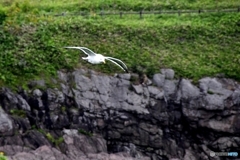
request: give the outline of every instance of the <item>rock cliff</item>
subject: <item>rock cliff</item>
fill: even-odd
[[[141,81],[137,74],[117,74],[113,77],[87,70],[76,70],[72,72],[58,71],[59,79],[55,80],[56,88],[48,88],[43,79],[31,82],[28,90],[20,89],[14,92],[7,88],[0,88],[0,151],[3,151],[9,160],[37,160],[41,159],[52,160],[137,160],[195,160],[202,159],[206,160],[231,159],[230,157],[209,156],[214,152],[240,152],[240,84],[232,79],[206,77],[193,84],[190,80],[174,78],[174,71],[170,69],[162,69],[160,73],[154,75],[152,79],[145,79]]]

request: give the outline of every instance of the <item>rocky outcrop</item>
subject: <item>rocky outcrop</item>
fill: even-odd
[[[27,160],[25,159],[34,160],[38,160],[42,159],[51,160],[67,160],[71,159],[78,160],[139,160],[151,160],[147,157],[143,157],[133,158],[129,152],[121,152],[114,154],[107,154],[107,145],[106,141],[102,136],[96,135],[90,136],[79,134],[78,130],[72,129],[73,130],[67,129],[63,129],[63,137],[65,145],[64,146],[64,150],[60,151],[50,145],[42,145],[34,150],[27,147],[22,146],[10,145],[6,145],[0,148],[2,150],[8,155],[8,160]]]
[[[30,90],[20,90],[15,93],[7,88],[2,88],[0,94],[0,135],[0,151],[4,151],[10,160],[31,159],[50,159],[77,160],[81,159],[108,160],[120,159],[153,160],[170,160],[219,159],[223,157],[210,157],[211,152],[240,152],[240,84],[234,80],[222,78],[202,78],[196,85],[186,79],[174,79],[174,71],[170,69],[162,69],[160,73],[154,75],[150,83],[137,83],[135,74],[118,74],[114,76],[109,76],[87,70],[77,70],[73,72],[58,72],[59,79],[55,80],[58,87],[47,88],[44,81],[34,81],[29,84]],[[232,157],[224,157],[226,159]]]

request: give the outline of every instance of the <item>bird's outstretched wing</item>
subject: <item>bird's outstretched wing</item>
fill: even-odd
[[[97,54],[95,53],[91,50],[85,47],[63,47],[66,48],[78,49],[82,51],[87,55],[90,56],[94,56]]]
[[[116,58],[110,57],[104,57],[109,60],[110,59],[114,61],[115,61],[119,62],[122,66],[124,68],[127,70],[127,67],[124,62]]]
[[[105,59],[110,61],[118,66],[126,72],[128,72],[128,68],[127,67],[121,60],[111,57],[105,57]],[[117,62],[118,62],[118,63],[117,64]],[[121,65],[120,66],[120,64],[121,64]]]

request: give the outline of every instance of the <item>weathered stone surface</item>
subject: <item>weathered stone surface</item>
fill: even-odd
[[[16,95],[18,100],[18,104],[19,108],[23,109],[24,110],[30,111],[30,109],[31,109],[29,105],[24,98],[21,97],[23,96],[17,95]]]
[[[185,149],[185,154],[183,158],[185,160],[197,160],[197,159],[194,154],[193,151],[192,151],[188,149],[186,151]]]
[[[107,150],[106,141],[102,137],[97,135],[93,136],[88,136],[80,134],[79,134],[77,130],[69,130],[65,129],[63,130],[64,136],[71,137],[75,140],[73,142],[77,144],[75,146],[79,147],[79,149],[83,150],[84,153],[91,153],[106,152]]]
[[[167,80],[169,79],[165,80],[164,84],[163,89],[165,93],[165,95],[169,96],[174,94],[176,91],[176,81],[172,80]]]
[[[215,141],[214,142],[212,146],[216,149],[221,150],[225,150],[229,148],[236,148],[240,142],[240,138],[238,137],[221,137]]]
[[[204,79],[199,80],[199,87],[203,92],[207,93],[209,89],[210,90],[213,91],[211,92],[217,91],[222,89],[222,84],[215,79],[217,78],[213,78],[205,77],[207,78],[202,78]]]
[[[119,74],[118,77],[120,77],[122,79],[130,80],[131,76],[131,74],[127,73],[123,74]]]
[[[225,132],[232,133],[234,132],[233,125],[234,122],[233,121],[235,117],[236,116],[229,116],[231,117],[224,118],[220,120],[219,118],[219,120],[213,119],[211,119],[207,121],[200,121],[199,124],[200,126],[205,127],[212,129],[216,131],[220,131]]]
[[[130,155],[135,155],[135,149],[132,144],[127,152],[120,152],[116,154],[110,154],[106,153],[107,149],[106,141],[102,137],[96,136],[90,137],[85,135],[79,134],[77,130],[63,130],[64,134],[63,136],[65,144],[65,154],[56,149],[52,147],[47,145],[43,145],[35,150],[32,150],[24,147],[16,146],[8,146],[0,147],[0,149],[5,151],[5,154],[9,155],[7,160],[19,160],[26,159],[37,160],[41,159],[56,160],[122,160],[150,160],[150,158],[141,156],[134,158]],[[9,152],[14,149],[13,153]]]
[[[109,91],[108,89],[110,88],[110,78],[106,76],[100,76],[92,75],[91,78],[93,80],[93,84],[94,83],[97,90],[101,95],[107,95]]]
[[[57,72],[59,80],[65,83],[69,82],[68,81],[68,79],[69,75],[68,77],[67,73],[60,71]]]
[[[132,85],[133,89],[135,92],[135,93],[139,94],[143,94],[143,87],[140,85]]]
[[[11,156],[8,157],[8,160],[27,160],[25,159],[34,160],[46,159],[51,160],[69,160],[69,158],[56,149],[49,146],[44,145],[38,148],[38,149],[26,152],[17,152],[15,155]]]
[[[113,160],[117,159],[132,160],[167,160],[182,159],[186,160],[203,159],[209,160],[221,158],[218,157],[210,157],[210,151],[221,152],[236,151],[240,153],[240,109],[240,85],[237,81],[221,78],[211,78],[207,77],[199,80],[199,85],[193,85],[189,79],[174,79],[174,71],[170,69],[162,69],[160,74],[155,74],[153,78],[154,85],[143,83],[139,80],[133,80],[131,74],[121,74],[114,76],[108,76],[92,71],[80,69],[70,73],[58,72],[61,89],[49,89],[44,90],[35,89],[31,91],[20,91],[15,93],[5,87],[0,90],[0,104],[2,108],[0,112],[0,130],[2,137],[0,137],[0,151],[4,151],[10,159],[32,159],[97,160]]]
[[[161,73],[166,76],[164,77],[167,79],[173,80],[172,79],[174,78],[174,74],[175,74],[174,70],[170,69],[161,69]]]
[[[32,81],[28,84],[29,88],[38,87],[46,87],[45,82],[45,80],[36,80]]]
[[[229,96],[231,93],[232,95],[232,91],[228,89],[223,87],[224,84],[223,84],[220,82],[215,78],[211,78],[207,77],[208,78],[204,78],[200,80],[199,81],[199,87],[202,92],[207,93],[214,94],[212,93],[217,94],[223,96],[225,98]]]
[[[240,95],[240,89],[238,89],[234,91],[231,97],[232,99],[232,105],[240,105],[240,97],[239,99]]]
[[[30,148],[18,145],[5,145],[0,147],[0,151],[4,151],[5,155],[11,156],[17,154],[19,152],[28,152],[32,150]]]
[[[77,73],[73,73],[74,77],[75,77],[75,81],[74,81],[76,84],[76,89],[77,89],[81,91],[85,91],[90,90],[93,88],[93,83],[91,83],[91,80],[87,77],[83,75]]]
[[[163,99],[164,97],[164,91],[163,90],[152,86],[148,86],[148,90],[150,94],[150,97],[157,99]]]
[[[154,74],[153,79],[153,83],[159,87],[163,87],[164,85],[165,79],[165,75],[161,74]]]
[[[177,96],[178,94],[177,100],[181,100],[179,99],[186,100],[190,100],[192,98],[198,97],[200,94],[199,88],[198,88],[192,84],[189,80],[183,79],[182,79],[179,85],[179,90],[177,92]]]
[[[4,134],[12,131],[13,127],[12,121],[2,108],[0,106],[0,134]]]
[[[26,133],[27,134],[22,136],[23,143],[24,141],[24,146],[26,146],[30,148],[37,148],[43,145],[47,145],[50,146],[51,144],[44,135],[37,131],[30,131]]]
[[[39,89],[35,89],[33,92],[33,96],[37,98],[39,98],[43,95],[41,91]]]

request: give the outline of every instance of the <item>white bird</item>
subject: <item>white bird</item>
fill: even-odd
[[[89,56],[85,57],[82,57],[83,60],[87,60],[89,63],[96,64],[105,63],[105,60],[109,60],[111,62],[115,64],[125,71],[128,72],[127,66],[120,60],[112,57],[106,57],[100,54],[98,54],[89,49],[85,47],[75,47],[71,46],[73,47],[65,47],[63,48],[77,49],[81,50],[83,52],[87,55]]]

